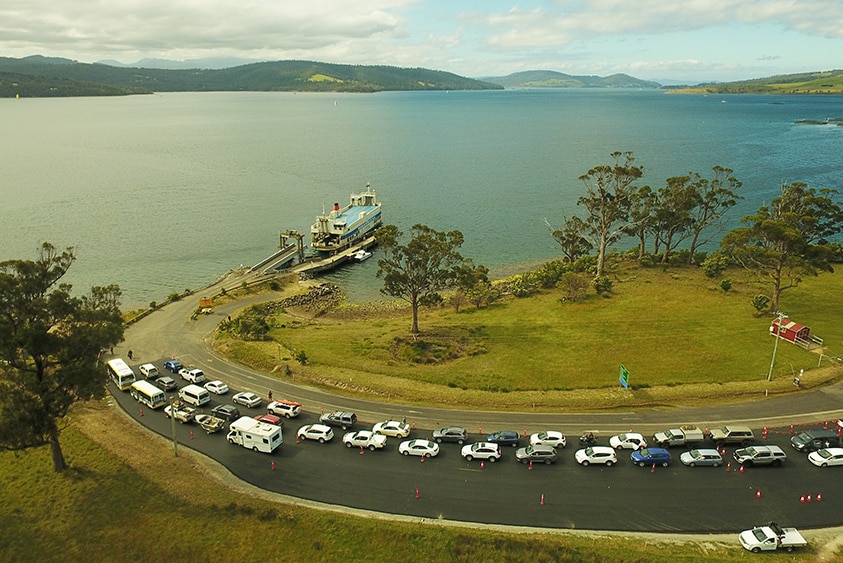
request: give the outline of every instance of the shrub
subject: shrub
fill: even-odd
[[[753,306],[759,314],[767,310],[771,301],[770,297],[760,294],[755,296],[752,300],[752,304]]]
[[[307,363],[308,359],[306,354],[304,350],[300,351],[296,354],[295,358],[299,363],[303,365]]]
[[[639,262],[643,267],[652,267],[656,265],[659,261],[657,257],[650,253],[647,253],[640,257]]]
[[[732,284],[731,280],[727,279],[723,279],[720,284],[721,289],[725,290],[723,291],[728,291],[732,288]]]
[[[599,295],[607,294],[612,290],[613,284],[612,280],[608,276],[604,276],[599,278],[595,278],[592,282],[594,288]]]
[[[701,266],[705,275],[710,278],[715,278],[720,276],[729,264],[729,260],[727,256],[720,252],[713,252],[702,261]]]

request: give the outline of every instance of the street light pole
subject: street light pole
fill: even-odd
[[[776,356],[778,342],[780,338],[781,325],[782,321],[787,315],[782,312],[778,311],[773,314],[777,315],[778,319],[777,327],[775,333],[775,340],[773,353],[769,370],[768,372],[767,381],[771,381],[772,373]]]

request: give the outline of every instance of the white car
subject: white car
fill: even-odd
[[[320,424],[303,425],[297,432],[297,436],[299,440],[304,440],[306,439],[318,441],[319,443],[323,443],[329,441],[333,438],[333,431],[331,427]]]
[[[384,447],[387,441],[387,437],[380,434],[376,434],[371,431],[364,430],[347,432],[342,439],[343,443],[349,448],[356,447],[363,448],[367,448],[373,451]]]
[[[834,448],[823,448],[809,454],[807,459],[816,466],[823,467],[843,465],[843,448],[836,447]]]
[[[261,405],[262,400],[257,394],[250,392],[239,392],[232,396],[232,402],[251,408],[257,407]]]
[[[182,379],[190,382],[194,384],[204,383],[206,379],[203,371],[199,369],[193,369],[181,368],[178,373]]]
[[[584,466],[592,464],[603,464],[607,466],[611,466],[618,462],[615,450],[611,447],[603,446],[592,446],[578,450],[575,454],[575,458],[578,463]]]
[[[610,437],[610,446],[616,449],[629,449],[636,450],[648,447],[645,438],[640,433],[624,433]]]
[[[463,446],[461,450],[461,455],[469,462],[475,459],[487,460],[493,463],[501,457],[501,450],[499,444],[486,442],[478,442]]]
[[[423,439],[416,439],[402,442],[399,446],[398,451],[400,454],[407,455],[414,455],[429,458],[438,455],[439,451],[439,445],[435,442]]]
[[[204,388],[210,392],[219,395],[223,395],[229,392],[229,388],[227,384],[219,380],[215,380],[209,382],[204,385]]]
[[[293,401],[277,400],[278,401],[273,401],[268,404],[267,409],[268,413],[288,418],[297,417],[300,413],[302,409],[302,405]]]
[[[566,437],[561,432],[555,431],[544,431],[546,432],[535,433],[530,436],[529,444],[534,445],[547,445],[556,448],[563,448],[567,446]]]
[[[392,437],[405,438],[410,434],[410,426],[405,422],[393,420],[390,420],[378,423],[374,425],[372,431],[377,434],[381,434]]]

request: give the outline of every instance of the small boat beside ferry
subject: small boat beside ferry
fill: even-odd
[[[373,253],[365,249],[361,249],[357,251],[352,255],[352,259],[357,260],[355,261],[361,262],[371,257]]]
[[[316,222],[311,227],[311,247],[318,252],[328,253],[332,254],[347,248],[369,236],[382,225],[381,203],[377,201],[376,195],[367,182],[366,191],[350,195],[350,204],[342,208],[336,202],[329,214],[324,212],[316,218]]]

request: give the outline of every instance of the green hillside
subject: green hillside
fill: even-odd
[[[0,73],[12,73],[18,76],[13,81],[22,84],[22,76],[30,77],[26,82],[33,85],[30,96],[53,95],[98,95],[87,93],[76,93],[99,84],[103,92],[111,91],[110,95],[151,92],[197,91],[283,91],[360,92],[425,90],[465,90],[500,89],[501,86],[464,77],[451,73],[420,68],[411,69],[386,66],[341,65],[308,61],[282,61],[251,64],[216,70],[206,69],[174,70],[114,67],[109,65],[81,63],[65,59],[49,59],[42,57],[29,57],[22,59],[0,58]],[[13,98],[18,92],[12,88],[0,90],[0,95]]]
[[[656,82],[641,80],[625,74],[616,74],[605,77],[591,75],[587,76],[570,75],[554,71],[542,70],[533,70],[513,73],[505,76],[483,78],[483,80],[504,86],[506,88],[661,88],[660,84]]]
[[[843,70],[831,70],[829,71],[803,73],[775,76],[751,80],[722,83],[710,83],[689,87],[676,88],[670,91],[677,93],[735,94],[740,93],[767,94],[843,94]]]

